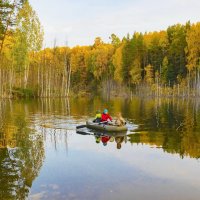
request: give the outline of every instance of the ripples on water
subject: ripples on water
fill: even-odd
[[[161,100],[136,98],[132,100],[114,99],[116,100],[105,101],[99,98],[93,99],[59,99],[51,100],[47,99],[31,101],[0,101],[0,181],[0,199],[76,199],[145,199],[160,199],[164,200],[187,199],[199,199],[200,191],[200,165],[199,161],[200,153],[200,110],[199,103],[195,101],[173,100]],[[128,122],[129,131],[125,134],[121,133],[110,135],[106,135],[108,142],[103,144],[102,134],[83,128],[84,134],[76,134],[76,125],[84,124],[87,119],[93,117],[98,109],[103,110],[106,106],[112,115],[121,112]]]

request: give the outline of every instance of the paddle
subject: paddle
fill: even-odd
[[[85,128],[87,126],[85,125],[79,125],[81,126],[76,126],[76,130],[77,129]]]
[[[89,132],[81,131],[76,131],[77,134],[86,135],[95,135],[90,133]]]
[[[75,129],[79,129],[87,127],[87,125],[80,125],[75,127],[77,128]],[[100,124],[104,124],[108,122],[106,121],[102,122],[92,123],[95,125],[96,123],[96,125]]]
[[[77,134],[86,135],[90,135],[97,136],[95,135],[101,136],[106,135],[102,133],[96,134],[98,133],[92,133],[84,131],[81,131],[77,130],[76,132]]]

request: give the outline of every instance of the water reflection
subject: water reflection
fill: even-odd
[[[44,159],[44,145],[42,136],[38,134],[35,131],[30,129],[26,119],[28,116],[26,105],[22,108],[22,106],[18,105],[14,105],[10,102],[6,103],[1,101],[0,134],[0,183],[0,199],[25,199],[28,195],[33,182],[38,175]]]
[[[194,100],[190,101],[186,101],[179,99],[164,100],[160,99],[145,99],[135,98],[131,100],[117,99],[111,100],[107,102],[99,98],[81,98],[79,99],[43,99],[31,101],[0,101],[0,182],[0,199],[25,199],[31,194],[29,194],[35,179],[40,176],[41,170],[50,168],[52,172],[59,169],[65,174],[65,177],[56,177],[49,183],[50,186],[54,185],[55,179],[59,182],[59,178],[64,182],[67,176],[69,179],[68,191],[74,190],[79,178],[80,174],[77,174],[77,180],[73,180],[72,177],[59,166],[64,162],[67,169],[74,175],[77,171],[77,166],[84,164],[73,160],[83,156],[82,152],[84,149],[91,148],[93,152],[86,153],[85,157],[90,156],[90,163],[96,162],[102,166],[104,155],[109,156],[113,163],[113,156],[107,155],[112,146],[116,150],[115,155],[121,155],[121,152],[127,152],[121,157],[127,158],[128,162],[132,162],[132,158],[129,152],[133,150],[138,145],[142,145],[144,152],[148,146],[155,148],[160,148],[164,161],[166,155],[177,154],[185,160],[192,158],[189,162],[200,157],[200,103]],[[86,119],[93,117],[96,110],[102,110],[107,107],[113,116],[120,112],[128,122],[129,130],[127,133],[116,133],[112,134],[95,132],[87,129],[83,130],[85,139],[80,135],[75,134],[76,126],[85,123]],[[75,145],[77,149],[73,153],[72,164],[67,161],[71,156],[62,158],[63,154],[68,155],[68,152],[75,147],[71,145]],[[120,160],[114,160],[118,170],[125,169],[132,170],[118,163]],[[106,153],[105,155],[95,154],[96,150]],[[72,135],[71,140],[74,139],[74,143],[70,143],[69,136]],[[98,174],[98,178],[103,175],[98,172],[93,172]],[[125,182],[129,177],[123,174],[126,180],[122,179]],[[86,169],[88,168],[92,171],[91,167],[83,165]],[[35,193],[40,192],[41,188],[36,189]],[[46,178],[42,177],[46,182],[48,177],[48,173]],[[73,188],[70,181],[75,182]],[[53,157],[53,152],[57,152],[56,156]],[[80,190],[80,194],[83,194],[83,190]],[[140,125],[137,128],[134,124]],[[51,160],[50,164],[47,164],[49,160]],[[108,166],[109,161],[105,161]],[[77,150],[80,147],[81,151]],[[135,154],[135,157],[140,156]],[[58,199],[61,199],[59,195]]]
[[[179,154],[181,158],[184,158],[185,156],[198,159],[200,156],[200,102],[196,100],[172,99],[144,99],[136,98],[132,100],[133,101],[116,99],[109,102],[99,102],[98,99],[93,101],[93,103],[89,102],[94,111],[98,104],[99,104],[101,108],[105,107],[109,107],[110,112],[115,114],[119,111],[121,111],[124,117],[128,120],[129,130],[127,138],[128,142],[132,143],[149,145],[153,147],[162,148],[164,152],[174,154]],[[140,126],[135,130],[132,124],[137,124]],[[117,146],[120,148],[120,145]]]
[[[90,135],[94,136],[94,137],[96,144],[102,144],[103,146],[107,146],[109,142],[110,143],[115,143],[117,149],[121,149],[123,143],[127,143],[127,132],[110,133],[108,132],[106,133],[95,131],[94,130],[89,132],[82,130],[76,130],[76,133],[82,135]]]
[[[127,121],[130,129],[127,140],[131,143],[138,143],[161,147],[168,153],[179,153],[181,157],[188,156],[195,158],[200,158],[200,102],[195,100],[173,99],[155,99],[135,98],[131,100],[115,99],[108,102],[98,98],[91,99],[87,98],[79,99],[42,99],[34,101],[22,102],[1,101],[0,106],[1,110],[0,123],[0,147],[8,147],[15,148],[17,141],[17,132],[19,132],[26,126],[34,130],[39,131],[37,127],[44,132],[49,129],[48,133],[55,131],[52,135],[56,136],[55,130],[61,129],[65,129],[66,135],[68,130],[74,130],[77,124],[85,123],[85,120],[94,116],[95,111],[98,109],[103,110],[105,107],[108,108],[113,116],[120,111]],[[137,123],[140,127],[136,130],[131,130],[132,125]],[[118,149],[120,149],[120,139],[116,138],[118,145]]]

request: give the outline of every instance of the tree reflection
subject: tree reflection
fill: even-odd
[[[131,124],[138,124],[139,128],[136,130],[134,130],[135,134],[129,134],[128,138],[130,143],[136,143],[147,144],[159,148],[163,148],[164,152],[175,154],[179,154],[181,158],[188,156],[192,158],[200,158],[200,101],[193,99],[178,99],[173,98],[169,99],[155,98],[146,98],[136,97],[131,100],[115,99],[110,99],[108,102],[96,97],[93,99],[76,99],[75,101],[71,101],[71,111],[72,115],[74,114],[85,115],[89,115],[89,117],[93,117],[92,112],[94,113],[99,108],[103,109],[104,107],[108,108],[110,113],[114,116],[118,111],[122,112],[123,117]],[[95,142],[99,143],[98,137]],[[118,144],[118,148],[120,149],[120,144]]]
[[[8,102],[6,104],[4,101],[3,106],[1,102],[0,135],[0,183],[0,199],[12,200],[17,199],[24,199],[28,196],[29,190],[34,180],[38,176],[44,157],[44,150],[43,139],[41,135],[35,132],[29,128],[30,123],[26,120],[28,116],[28,112],[26,108],[20,105],[14,105]]]
[[[143,116],[147,115],[144,117],[145,121],[137,116],[138,122],[142,124],[135,134],[129,135],[129,142],[134,143],[148,144],[153,146],[162,147],[164,151],[170,153],[175,154],[179,154],[181,158],[188,156],[192,158],[200,158],[200,120],[199,122],[200,115],[200,111],[198,102],[176,100],[162,100],[161,105],[155,100],[153,104],[149,104],[147,100],[144,106],[146,110]],[[153,113],[153,108],[156,110]],[[147,110],[152,110],[148,112]]]
[[[117,135],[113,136],[107,141],[103,140],[104,144],[114,142],[115,149],[124,149],[127,140],[131,143],[150,145],[158,148],[162,148],[165,152],[173,154],[178,154],[182,157],[189,156],[192,158],[200,158],[200,105],[198,101],[191,101],[182,99],[169,99],[133,98],[132,100],[116,99],[111,99],[108,101],[96,97],[94,98],[60,99],[40,99],[28,102],[17,101],[13,102],[9,101],[0,101],[0,176],[0,199],[25,199],[34,180],[38,175],[44,159],[44,144],[45,140],[49,140],[56,152],[61,142],[65,142],[66,151],[68,147],[67,142],[67,136],[71,129],[73,133],[77,124],[81,124],[89,118],[93,117],[96,110],[99,109],[108,108],[110,113],[114,116],[117,112],[121,112],[123,116],[127,120],[129,125],[138,123],[139,127],[133,134],[125,135]],[[102,136],[93,138],[98,145],[102,145]],[[109,148],[109,144],[107,146],[103,148]]]

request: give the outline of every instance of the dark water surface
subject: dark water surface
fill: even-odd
[[[0,101],[0,199],[5,200],[25,199],[38,200],[78,200],[96,200],[100,199],[107,200],[134,200],[199,200],[200,195],[200,103],[196,100],[185,101],[181,99],[147,99],[135,98],[131,100],[117,99],[106,101],[99,98],[91,99],[81,98],[83,99],[66,99],[23,101]],[[96,109],[103,110],[106,106],[113,117],[119,110],[128,122],[129,132],[100,137],[90,130],[82,129],[89,135],[76,133],[76,126],[85,123],[86,119],[94,117]],[[102,143],[103,137],[108,137],[109,141]]]

